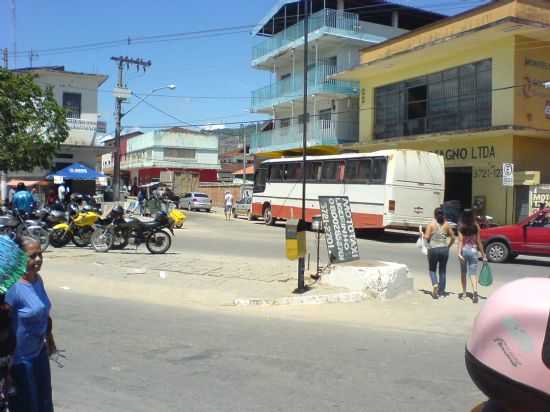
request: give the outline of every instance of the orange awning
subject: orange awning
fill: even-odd
[[[10,179],[12,180],[8,181],[8,186],[16,187],[19,183],[24,183],[26,187],[31,187],[35,185],[46,186],[49,184],[46,180],[30,180]]]

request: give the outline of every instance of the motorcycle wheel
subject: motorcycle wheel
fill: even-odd
[[[154,232],[149,236],[147,237],[146,242],[146,246],[150,253],[155,254],[164,254],[170,249],[171,245],[171,237],[165,230],[159,230]]]
[[[113,244],[111,245],[111,249],[114,250],[121,250],[125,248],[128,244],[129,242],[129,238],[123,234],[117,233],[115,233],[113,237]]]
[[[182,221],[181,223],[178,223],[174,226],[179,229],[183,228],[184,223]]]
[[[103,228],[97,228],[93,233],[90,241],[92,246],[96,252],[105,253],[109,251],[112,246],[113,242],[113,234],[111,230]]]
[[[92,228],[87,228],[85,229],[81,229],[76,233],[73,236],[72,241],[75,246],[80,247],[85,247],[89,245],[91,241],[91,238],[94,232]]]
[[[56,248],[60,248],[66,246],[69,242],[71,239],[71,237],[65,230],[61,229],[55,229],[50,232],[48,239],[49,237],[49,242],[52,246]]]

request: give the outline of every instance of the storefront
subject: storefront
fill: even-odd
[[[511,0],[487,5],[366,49],[362,53],[360,66],[334,77],[338,79],[361,81],[359,144],[344,148],[365,151],[402,148],[432,151],[444,156],[446,169],[446,200],[459,200],[463,208],[477,207],[501,224],[515,222],[529,213],[534,186],[550,183],[550,90],[543,86],[550,81],[550,6],[531,0]],[[512,163],[514,168],[513,186],[505,186],[503,180],[503,163]]]

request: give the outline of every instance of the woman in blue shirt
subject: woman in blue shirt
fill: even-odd
[[[43,281],[39,274],[42,264],[42,255],[40,244],[34,239],[26,238],[20,243],[28,257],[27,272],[20,280],[9,289],[5,301],[11,307],[12,315],[12,324],[16,337],[16,347],[13,359],[11,372],[16,392],[15,396],[10,403],[10,410],[17,412],[52,412],[53,408],[50,370],[48,353],[55,352],[55,347],[51,333],[51,323],[49,315],[51,308],[51,304],[44,287]]]

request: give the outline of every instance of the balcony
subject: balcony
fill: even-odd
[[[337,121],[317,119],[308,123],[307,136],[307,145],[311,148],[321,146],[329,146],[347,143],[353,143],[358,141],[358,121]],[[257,133],[252,135],[250,148],[250,152],[254,154],[277,151],[282,151],[301,148],[303,140],[303,124],[296,123],[288,127],[276,128],[272,130]]]
[[[77,130],[90,131],[100,133],[106,133],[107,126],[106,122],[102,121],[92,121],[84,120],[77,118],[66,118],[67,124],[69,128],[73,130]]]
[[[366,43],[377,44],[407,31],[405,30],[379,24],[360,21],[358,14],[330,9],[323,9],[311,15],[309,19],[309,31],[312,41],[324,35],[329,35],[337,37],[342,37],[357,41],[361,43]],[[295,48],[303,44],[304,24],[303,20],[282,31],[254,46],[252,52],[252,66],[260,66],[271,57],[279,54],[291,47]]]
[[[251,111],[259,111],[263,109],[269,109],[273,106],[283,103],[303,98],[303,74],[298,74],[293,77],[278,81],[271,85],[252,91]],[[357,96],[359,92],[359,83],[354,81],[332,80],[326,78],[340,70],[336,66],[323,62],[308,70],[308,94],[328,94],[342,97],[353,96]]]

